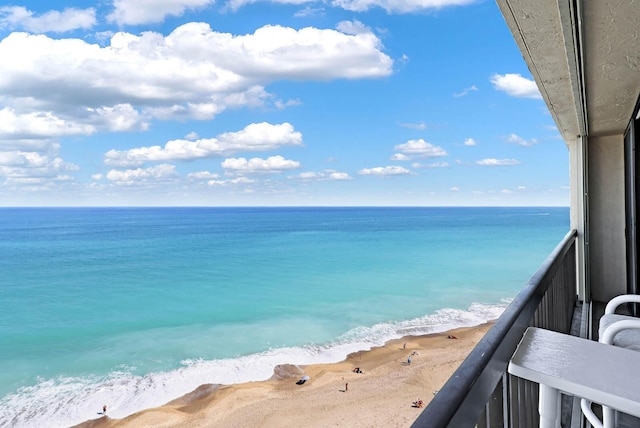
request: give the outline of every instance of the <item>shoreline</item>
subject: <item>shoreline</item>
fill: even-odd
[[[477,326],[457,328],[444,332],[393,339],[378,347],[349,354],[345,360],[335,363],[303,365],[281,365],[274,367],[274,375],[268,380],[226,385],[204,384],[192,391],[161,406],[140,411],[121,419],[105,417],[88,420],[73,427],[78,428],[129,427],[204,427],[208,426],[225,427],[256,426],[285,428],[302,426],[397,427],[409,427],[423,410],[413,406],[412,402],[422,399],[426,405],[494,323],[491,321]],[[297,386],[296,381],[306,374],[311,378],[303,384]],[[364,373],[353,373],[354,367],[360,367]],[[457,339],[449,339],[447,335],[453,335]]]

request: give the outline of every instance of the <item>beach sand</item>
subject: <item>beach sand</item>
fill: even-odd
[[[410,427],[422,410],[411,405],[419,398],[427,404],[493,324],[488,323],[476,327],[455,329],[449,332],[414,337],[410,336],[388,342],[383,346],[349,355],[346,360],[338,363],[303,366],[277,366],[270,380],[233,385],[203,385],[194,391],[161,407],[144,410],[122,419],[101,418],[83,423],[76,427],[255,427]],[[305,374],[311,379],[300,386],[295,383]],[[354,367],[360,367],[364,374],[353,373]],[[406,359],[414,352],[410,366]],[[458,339],[446,338],[450,334]]]

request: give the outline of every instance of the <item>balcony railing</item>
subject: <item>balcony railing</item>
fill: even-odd
[[[577,302],[576,247],[576,230],[567,234],[483,338],[440,390],[414,423],[411,428],[472,427],[538,427],[538,394],[537,385],[506,374],[508,363],[527,327],[534,326],[565,333],[570,333],[573,314]]]

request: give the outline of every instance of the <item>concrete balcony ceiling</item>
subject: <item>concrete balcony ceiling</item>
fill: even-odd
[[[574,140],[577,135],[599,136],[623,134],[629,122],[640,92],[640,2],[635,0],[496,0],[549,109],[566,141]]]

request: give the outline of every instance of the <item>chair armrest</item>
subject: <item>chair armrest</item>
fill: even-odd
[[[614,298],[609,301],[605,308],[605,314],[611,314],[615,313],[616,308],[621,305],[625,303],[640,303],[640,295],[624,294],[626,295],[621,295]]]
[[[627,320],[617,321],[608,326],[602,333],[599,338],[599,342],[607,344],[612,344],[614,338],[616,334],[623,330],[630,329],[640,329],[640,319],[636,319],[634,320]]]
[[[604,428],[603,423],[595,414],[592,410],[591,407],[592,402],[583,398],[582,398],[580,403],[581,409],[584,415],[591,425],[595,428]]]

